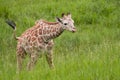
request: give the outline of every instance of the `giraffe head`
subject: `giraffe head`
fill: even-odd
[[[57,18],[57,21],[62,24],[63,29],[73,32],[76,32],[76,28],[75,28],[73,19],[71,18],[71,14],[69,12],[66,16],[63,12],[62,17],[63,18]]]

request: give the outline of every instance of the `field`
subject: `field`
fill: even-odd
[[[120,1],[118,0],[0,0],[0,80],[120,80]],[[76,29],[77,27],[77,31],[76,33],[72,33],[68,31],[66,31],[59,37],[54,40],[55,44],[53,52],[54,52],[54,58],[55,70],[50,70],[48,65],[44,56],[40,58],[36,65],[32,71],[27,71],[26,68],[26,64],[28,60],[28,56],[25,60],[24,63],[24,69],[18,75],[16,72],[16,47],[17,41],[14,40],[13,35],[13,31],[5,22],[5,20],[9,19],[14,20],[17,25],[17,36],[19,36],[28,28],[33,26],[36,20],[43,19],[53,22],[55,21],[55,17],[61,17],[61,13],[65,12],[64,13],[70,12],[72,15],[73,20],[74,18]]]

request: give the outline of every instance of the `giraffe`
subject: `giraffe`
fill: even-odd
[[[52,50],[54,45],[53,39],[54,39],[61,35],[64,31],[65,30],[71,31],[72,32],[76,32],[76,28],[75,28],[73,19],[71,18],[71,14],[69,13],[65,14],[63,13],[61,18],[56,18],[57,21],[55,22],[49,22],[44,20],[40,20],[36,21],[34,26],[28,29],[24,32],[23,32],[21,36],[17,37],[16,34],[16,24],[12,21],[9,20],[5,22],[9,23],[7,24],[9,25],[13,28],[14,32],[14,37],[17,41],[17,50],[16,54],[17,60],[17,69],[20,70],[22,69],[22,64],[24,57],[25,59],[25,57],[27,53],[30,57],[30,59],[27,65],[27,69],[30,70],[31,70],[37,61],[37,60],[40,56],[41,54],[42,56],[42,52],[46,51],[46,55],[45,53],[46,59],[50,68],[54,68],[53,58],[53,54]]]

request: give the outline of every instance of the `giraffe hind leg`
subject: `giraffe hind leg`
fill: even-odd
[[[31,70],[33,68],[37,61],[39,56],[38,54],[33,52],[32,54],[31,52],[30,59],[30,60],[27,65],[27,70]]]
[[[22,47],[18,47],[17,50],[17,55],[16,53],[17,61],[17,67],[18,73],[22,68],[22,62],[25,57],[26,53],[24,49]]]

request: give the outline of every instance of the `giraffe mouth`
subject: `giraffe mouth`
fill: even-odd
[[[76,28],[73,28],[72,31],[74,34],[76,32]]]

